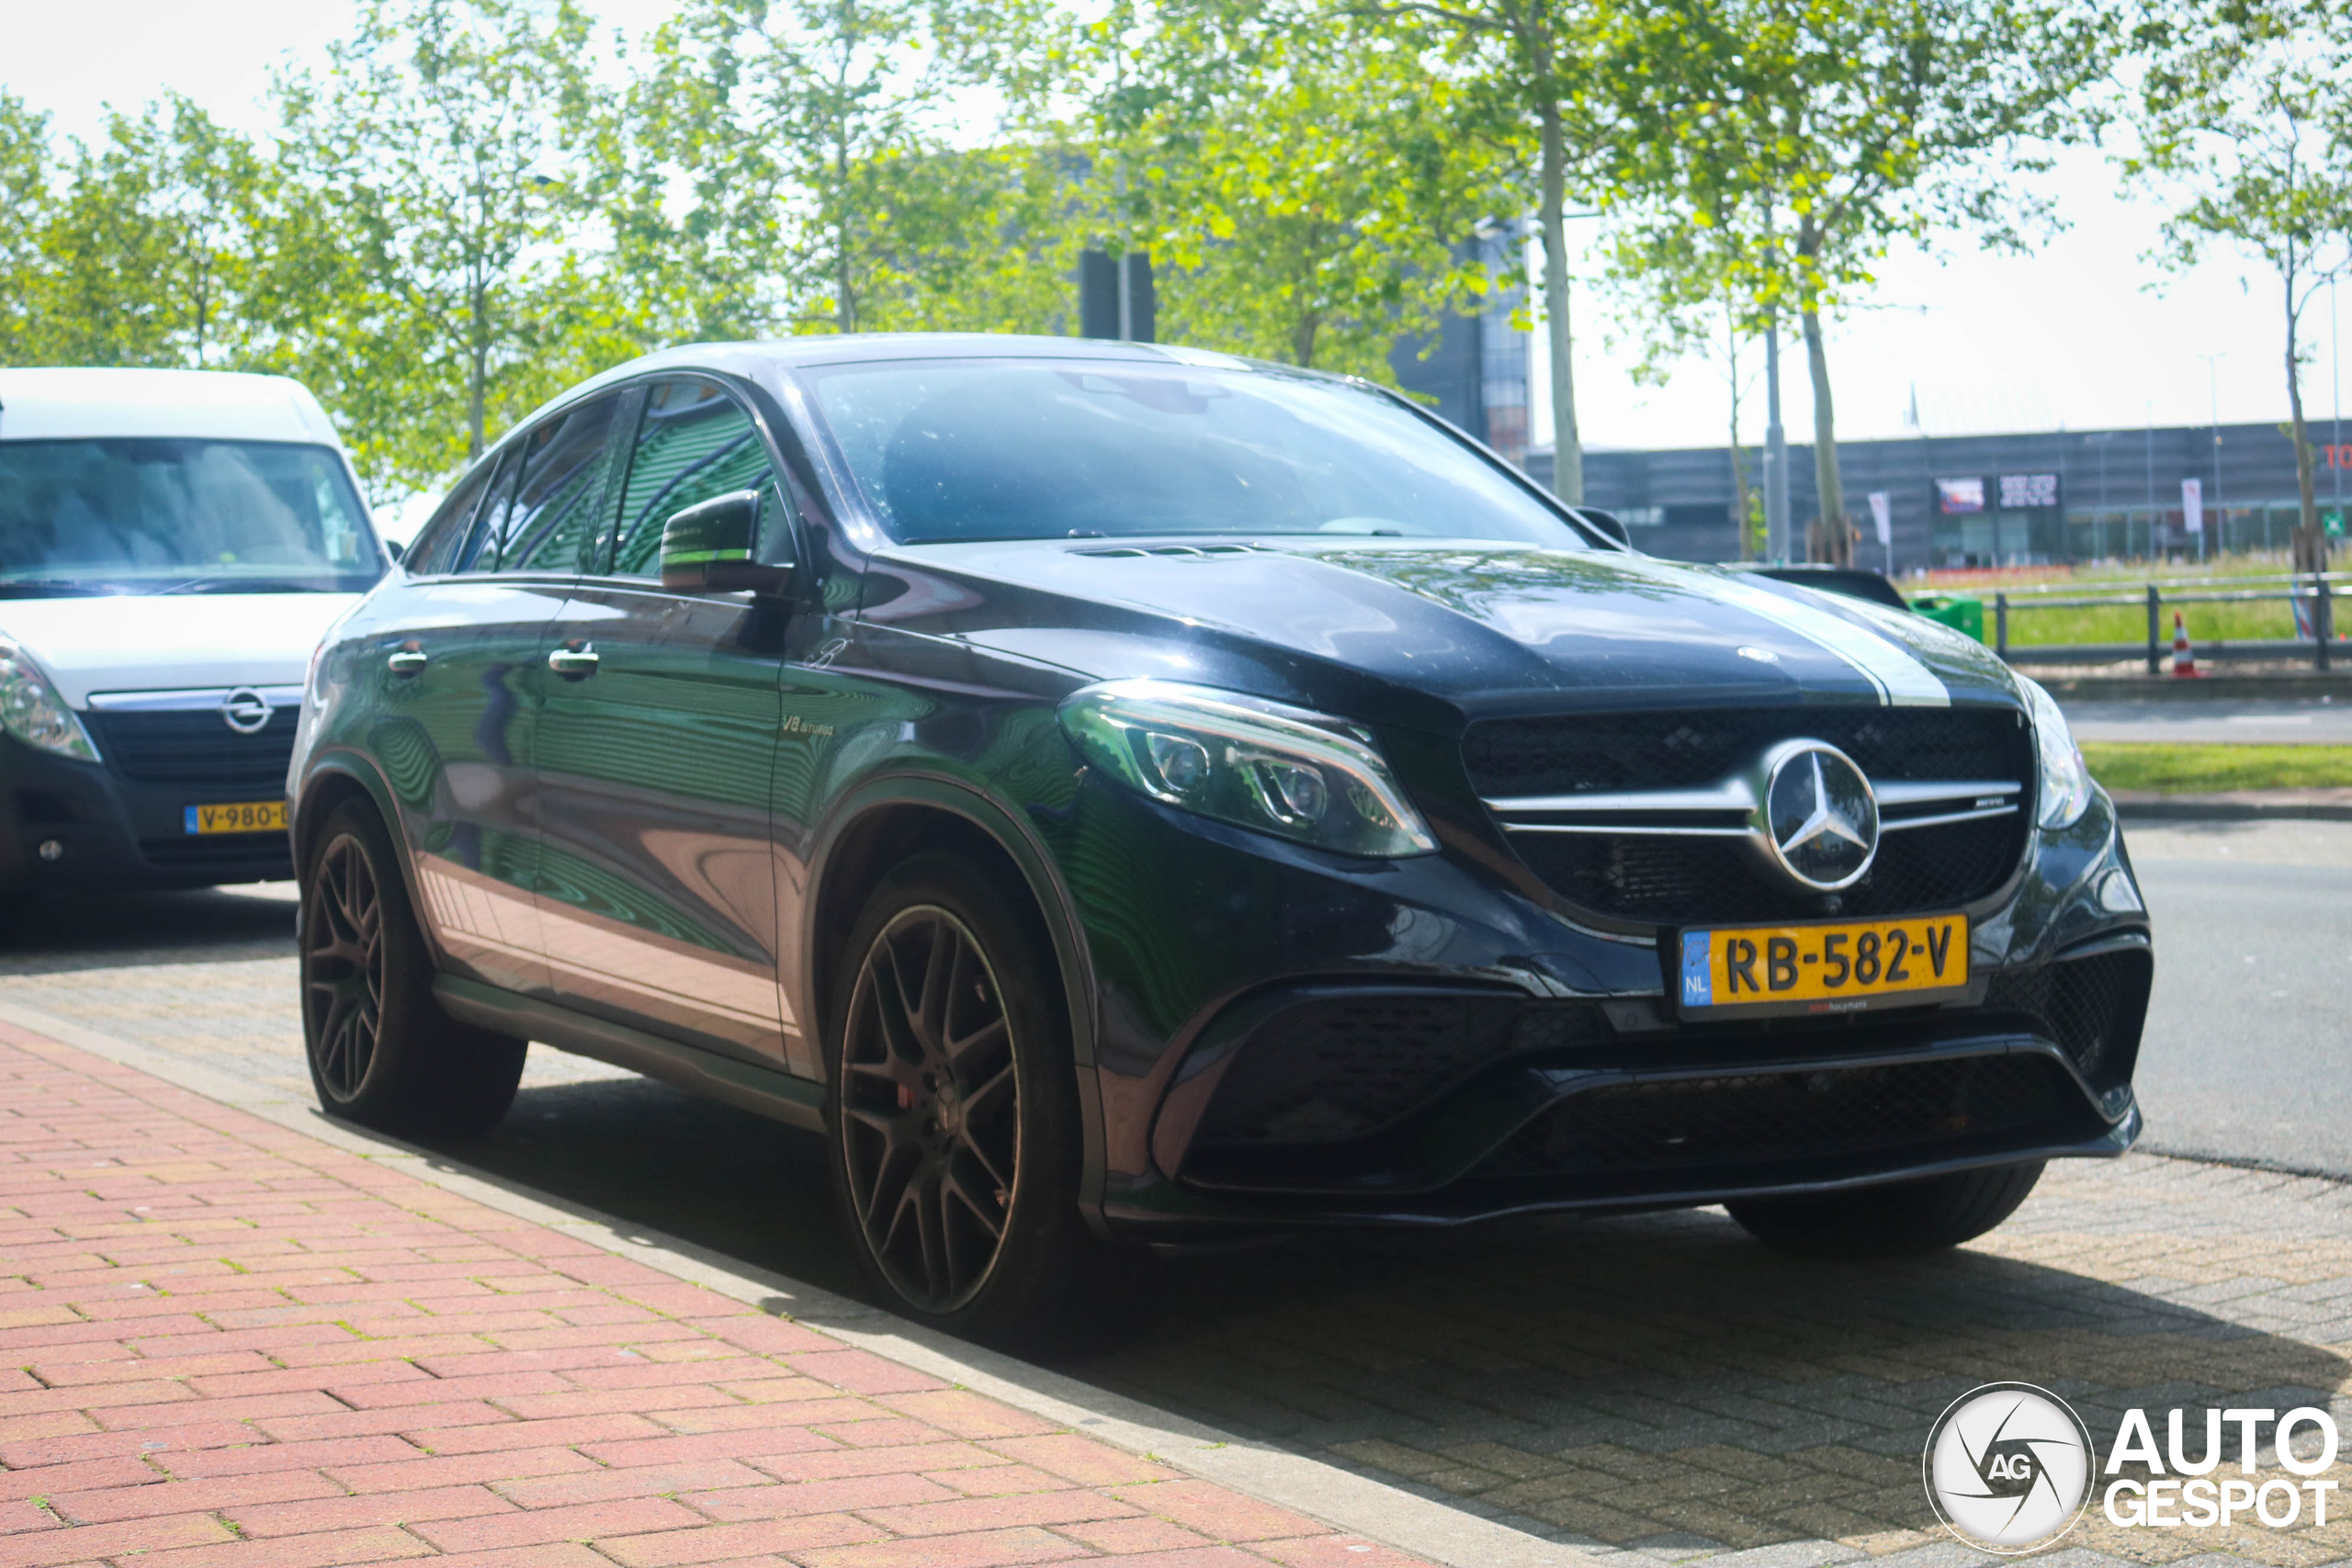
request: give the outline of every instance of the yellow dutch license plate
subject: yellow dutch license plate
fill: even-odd
[[[1929,1002],[1966,992],[1969,977],[1969,928],[1965,915],[1951,914],[1886,920],[1813,922],[1682,931],[1679,935],[1679,1004],[1685,1016],[1747,1012],[1824,1013],[1862,1010],[1876,1005]]]
[[[271,831],[285,831],[288,826],[287,805],[283,800],[191,806],[185,807],[184,824],[187,834],[199,835]]]

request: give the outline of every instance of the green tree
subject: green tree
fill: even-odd
[[[1700,231],[1690,251],[1707,259],[1745,311],[1770,319],[1794,315],[1802,328],[1813,395],[1815,461],[1825,553],[1842,559],[1852,537],[1840,476],[1824,320],[1870,284],[1875,263],[1900,242],[1933,246],[1965,231],[1991,244],[2018,247],[2052,215],[2014,176],[2048,166],[2052,149],[2086,125],[2083,92],[2110,57],[2111,16],[2098,0],[1620,0],[1621,71],[1612,79],[1631,131],[1616,143],[1611,174],[1617,197],[1638,224]]]
[[[1340,8],[1357,16],[1419,19],[1451,39],[1454,59],[1532,127],[1538,221],[1544,254],[1542,311],[1549,352],[1555,492],[1572,504],[1584,499],[1583,453],[1576,412],[1572,296],[1566,231],[1570,193],[1597,195],[1606,190],[1600,171],[1623,130],[1614,97],[1602,87],[1615,67],[1610,14],[1597,0],[1340,0]]]
[[[1191,74],[1188,89],[1168,92],[1097,167],[1095,184],[1120,179],[1124,188],[1102,193],[1115,212],[1123,197],[1138,221],[1113,240],[1148,243],[1160,265],[1162,336],[1389,381],[1388,351],[1397,336],[1432,333],[1446,309],[1478,299],[1491,281],[1462,248],[1481,220],[1508,209],[1512,194],[1493,115],[1477,90],[1437,67],[1409,32],[1356,28],[1340,35],[1314,27],[1310,17],[1270,12],[1222,17],[1163,7],[1143,57],[1159,73]]]
[[[2324,570],[2328,548],[2317,513],[2313,458],[2301,391],[2299,328],[2304,310],[2322,288],[2352,270],[2352,8],[2342,0],[2232,0],[2217,7],[2172,2],[2153,8],[2135,31],[2149,57],[2138,104],[2139,149],[2120,160],[2129,178],[2154,175],[2179,201],[2165,227],[2165,262],[2183,267],[2218,245],[2256,257],[2275,274],[2280,288],[2285,378],[2296,458],[2300,512],[2294,547],[2297,570]]]
[[[316,312],[290,326],[288,358],[307,368],[345,361],[330,379],[364,394],[337,401],[373,471],[388,484],[423,485],[482,451],[493,423],[511,422],[577,375],[580,356],[565,351],[580,328],[582,288],[594,281],[564,252],[582,238],[582,206],[571,185],[594,103],[587,70],[588,20],[569,0],[363,0],[352,35],[330,46],[325,76],[281,81],[287,152],[310,186],[293,271],[333,276],[343,291],[315,299]]]
[[[0,226],[0,364],[24,365],[41,362],[38,340],[44,324],[38,300],[47,256],[42,243],[53,198],[54,156],[47,115],[30,110],[17,96],[0,91],[0,197],[9,220]]]
[[[957,149],[950,140],[958,91],[986,78],[1002,39],[1026,24],[1026,14],[944,0],[809,0],[797,6],[757,0],[695,0],[656,33],[650,72],[631,100],[650,158],[633,180],[648,233],[680,239],[685,270],[737,319],[775,321],[793,331],[859,332],[906,326],[1036,326],[1046,301],[1035,276],[1053,243],[1029,229],[1057,183],[1050,161],[1019,148]],[[684,214],[656,219],[665,167],[692,186]]]
[[[6,186],[13,220],[0,259],[11,280],[7,357],[16,363],[204,367],[237,353],[245,272],[272,183],[266,166],[247,140],[223,129],[187,98],[173,93],[138,115],[109,114],[105,139],[94,146],[75,142],[54,189],[42,122],[12,99],[0,104],[0,184]]]

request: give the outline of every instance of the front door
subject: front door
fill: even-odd
[[[780,683],[797,619],[787,607],[739,593],[667,592],[657,580],[662,525],[677,511],[729,491],[763,489],[779,541],[790,526],[760,430],[723,388],[699,378],[675,377],[647,386],[612,537],[563,610],[554,631],[548,693],[537,736],[542,926],[553,992],[569,1005],[769,1065],[783,1065],[785,1026],[775,969],[777,911],[769,800],[781,719]]]
[[[547,979],[537,897],[540,843],[532,752],[547,682],[544,661],[551,628],[576,580],[604,480],[605,440],[615,410],[608,398],[549,417],[514,437],[457,491],[423,535],[410,570],[420,581],[394,591],[415,603],[398,611],[404,637],[382,649],[387,702],[368,742],[386,768],[416,870],[423,916],[447,958],[480,979],[514,990],[543,991]]]

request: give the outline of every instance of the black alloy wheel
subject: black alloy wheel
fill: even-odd
[[[471,1134],[485,1132],[504,1116],[514,1096],[528,1047],[524,1040],[454,1021],[434,996],[435,957],[414,917],[392,839],[372,807],[353,799],[330,809],[302,865],[299,952],[306,1057],[322,1110],[359,1124],[404,1133]]]
[[[969,1304],[999,1264],[1022,1179],[1021,1076],[1012,1024],[992,966],[971,930],[945,908],[921,903],[899,910],[872,941],[858,969],[842,1038],[841,1140],[848,1198],[869,1255],[896,1294],[920,1311],[945,1315]]]
[[[305,1013],[318,1083],[340,1106],[357,1097],[376,1056],[380,1033],[385,987],[384,908],[375,872],[356,839],[345,833],[328,844],[317,861],[303,925],[302,980]]]

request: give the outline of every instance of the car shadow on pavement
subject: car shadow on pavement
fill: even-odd
[[[43,974],[149,964],[228,963],[295,957],[296,892],[291,882],[236,888],[113,895],[73,893],[53,894],[0,908],[0,975]]]
[[[1960,1393],[1984,1382],[2030,1381],[2075,1403],[2103,1448],[2126,1405],[2328,1405],[2352,1371],[2336,1350],[2193,1303],[2232,1298],[2159,1256],[2179,1237],[2106,1235],[2054,1245],[2035,1235],[2086,1201],[2054,1177],[2019,1216],[2028,1247],[1999,1234],[1971,1249],[1883,1263],[1823,1262],[1774,1252],[1752,1241],[1719,1212],[1518,1220],[1451,1232],[1318,1234],[1168,1262],[1151,1307],[1114,1346],[1055,1360],[1057,1370],[1236,1433],[1322,1457],[1478,1512],[1573,1539],[1681,1553],[1841,1540],[1881,1551],[1923,1541],[1937,1529],[1919,1484],[1919,1452],[1934,1417]],[[526,1087],[500,1131],[447,1150],[474,1167],[815,1285],[862,1297],[854,1261],[836,1227],[815,1138],[642,1079]],[[2021,1249],[2068,1258],[2064,1268],[2015,1256]]]

